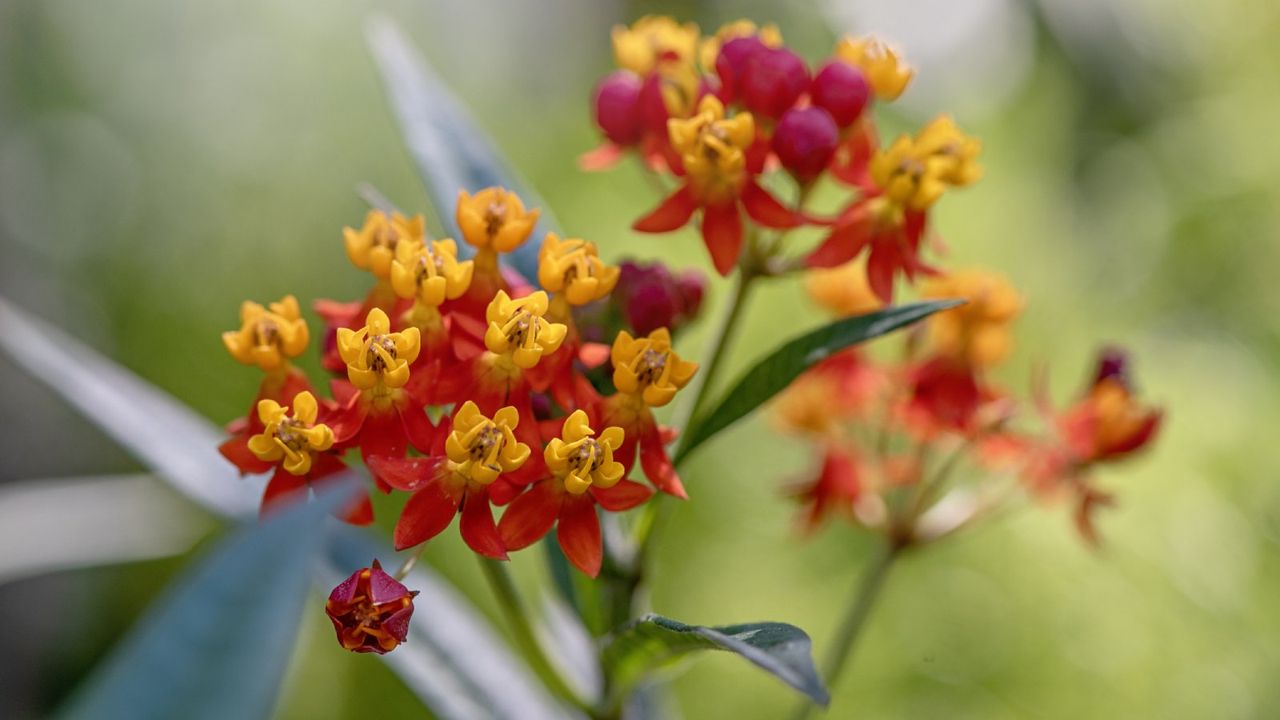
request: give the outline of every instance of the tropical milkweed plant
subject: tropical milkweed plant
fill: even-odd
[[[1075,400],[1058,407],[1040,382],[1027,403],[989,378],[1009,352],[1023,297],[1003,275],[982,268],[949,269],[929,213],[942,198],[981,179],[980,144],[946,114],[896,139],[879,136],[874,113],[908,89],[914,72],[891,46],[873,37],[841,39],[830,56],[813,64],[787,48],[777,27],[738,20],[707,36],[692,24],[650,15],[611,33],[618,68],[598,83],[590,100],[602,143],[579,158],[585,172],[631,162],[652,181],[655,195],[630,226],[643,234],[697,228],[712,272],[614,258],[611,249],[558,226],[545,204],[514,175],[393,23],[374,21],[369,44],[428,195],[431,216],[447,236],[429,235],[425,215],[394,207],[368,189],[369,212],[334,234],[331,247],[369,280],[365,297],[246,300],[221,340],[230,358],[262,378],[258,392],[223,430],[56,330],[4,304],[1,340],[18,363],[55,389],[178,489],[239,527],[197,562],[63,709],[66,717],[264,717],[274,706],[307,593],[320,589],[338,651],[382,656],[435,715],[446,718],[639,718],[662,715],[657,668],[704,649],[733,652],[797,691],[797,718],[826,706],[894,560],[954,536],[1013,506],[1019,495],[1066,500],[1084,540],[1098,542],[1095,513],[1112,500],[1093,472],[1150,444],[1162,413],[1139,402],[1124,351],[1106,348]],[[778,479],[797,506],[799,534],[818,532],[828,521],[850,523],[881,539],[820,670],[802,628],[770,621],[705,625],[665,617],[648,605],[647,582],[662,573],[649,554],[672,503],[698,503],[700,477],[681,477],[684,461],[730,426],[768,405],[782,442],[811,444],[816,461],[807,476]],[[734,340],[760,284],[801,281],[828,325],[780,342],[737,379],[719,377]],[[514,649],[452,588],[416,560],[433,539],[456,530],[480,564],[509,626]],[[507,572],[511,561],[546,562],[563,611],[550,618],[521,594]],[[705,358],[681,348],[682,330],[700,317],[709,283],[730,287]],[[390,536],[358,528],[375,522],[371,493],[397,498]],[[291,361],[316,351],[327,377],[309,377]],[[861,344],[891,334],[896,346],[866,351]],[[308,305],[324,322],[312,327],[302,315]]]

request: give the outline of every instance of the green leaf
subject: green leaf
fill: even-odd
[[[225,516],[256,515],[262,485],[241,478],[215,450],[224,435],[211,423],[173,397],[71,337],[0,299],[0,347],[24,368],[75,407],[154,472],[204,508]],[[421,591],[416,604],[424,609],[411,623],[410,642],[383,658],[437,715],[448,720],[481,717],[559,719],[567,715],[546,694],[520,658],[495,634],[486,620],[443,579],[420,566],[405,581],[410,588]],[[322,569],[314,578],[326,595],[339,580],[376,558],[390,561],[396,555],[390,546],[350,526],[336,524],[326,535]],[[245,634],[244,626],[222,625],[220,632],[251,640],[247,645],[269,655],[279,646],[286,654],[292,641],[269,634]],[[202,661],[202,653],[218,647],[193,644],[186,651],[193,661]],[[133,650],[132,661],[150,666],[140,650]],[[240,602],[230,590],[219,602]],[[253,717],[227,711],[215,717]],[[168,717],[190,717],[191,713],[173,712]],[[295,606],[290,617],[296,620],[299,611]],[[162,647],[151,640],[145,647]],[[273,558],[269,547],[263,554]]]
[[[548,720],[575,717],[550,697],[524,664],[466,599],[420,562],[402,582],[420,593],[415,600],[416,613],[406,643],[382,658],[438,717],[448,720],[467,720],[473,718],[496,718]],[[385,560],[394,556],[392,548],[369,533],[349,526],[335,526],[326,547],[326,563],[319,582],[330,587],[375,557]]]
[[[225,436],[215,426],[170,396],[56,327],[42,321],[0,297],[0,348],[18,365],[54,391],[147,466],[196,503],[224,517],[251,517],[256,515],[265,479],[242,479],[235,468],[216,451]]]
[[[679,462],[701,444],[759,407],[785,388],[808,368],[829,356],[848,347],[878,337],[916,322],[936,312],[961,304],[960,300],[941,300],[888,308],[865,315],[839,320],[787,342],[753,367],[725,394],[717,406],[694,419],[686,430],[674,461]]]
[[[797,627],[784,623],[766,622],[717,627],[692,626],[651,613],[626,626],[610,639],[603,654],[607,674],[613,681],[617,692],[624,693],[643,678],[649,671],[691,652],[701,650],[723,650],[738,654],[823,706],[829,703],[829,694],[817,672],[811,656],[812,645],[809,636]]]
[[[265,718],[271,716],[295,640],[310,579],[312,554],[319,548],[326,514],[351,496],[352,481],[346,482],[343,491],[326,492],[317,502],[297,505],[262,523],[245,524],[222,541],[138,621],[134,629],[74,696],[62,716],[69,719],[110,717],[164,720],[171,718]]]
[[[367,39],[370,50],[382,74],[385,89],[399,123],[407,147],[425,184],[433,206],[445,231],[459,241],[460,249],[467,249],[455,221],[455,208],[458,192],[464,189],[472,193],[490,186],[501,186],[517,193],[528,207],[542,208],[537,230],[521,248],[505,257],[521,275],[532,282],[537,279],[537,255],[543,235],[558,226],[549,208],[512,170],[455,96],[394,23],[386,17],[376,16],[368,24]]]

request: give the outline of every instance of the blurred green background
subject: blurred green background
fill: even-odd
[[[663,10],[711,29],[740,15],[779,23],[790,45],[817,62],[842,31],[878,32],[900,43],[920,71],[918,83],[884,120],[888,128],[908,128],[945,109],[984,140],[985,180],[942,201],[935,222],[952,248],[951,263],[992,265],[1008,275],[1030,301],[1002,381],[1025,389],[1035,363],[1047,363],[1058,398],[1075,392],[1098,345],[1111,340],[1133,348],[1144,393],[1170,410],[1154,453],[1102,476],[1121,504],[1100,519],[1106,546],[1093,553],[1074,536],[1066,507],[1034,506],[906,562],[896,570],[851,672],[835,684],[834,716],[902,718],[1280,718],[1280,459],[1272,433],[1280,421],[1279,150],[1280,4],[1242,0],[1208,3],[1181,0],[812,2],[355,2],[349,3],[0,0],[0,293],[109,354],[220,423],[243,411],[258,377],[225,356],[217,335],[234,326],[241,299],[357,297],[367,282],[343,257],[339,230],[364,216],[354,186],[369,180],[405,209],[428,210],[364,45],[363,22],[374,11],[399,21],[572,233],[595,240],[610,259],[629,255],[707,267],[695,234],[643,238],[626,229],[656,199],[632,166],[594,177],[577,171],[574,157],[596,143],[587,112],[591,84],[611,68],[608,29],[643,13]],[[757,418],[722,436],[694,459],[685,475],[693,499],[677,508],[658,554],[652,605],[664,615],[701,624],[780,619],[807,629],[821,652],[871,544],[847,526],[801,542],[779,486],[814,462],[805,446],[779,438]],[[58,704],[182,565],[179,558],[22,578],[1,585],[0,717],[38,717]],[[0,359],[0,481],[134,471],[138,465],[54,397]],[[339,651],[317,600],[310,608],[278,715],[286,719],[416,715],[425,711],[379,662]],[[794,704],[793,693],[736,658],[716,654],[672,673],[685,717],[779,717]],[[779,283],[756,296],[730,365],[740,369],[779,340],[822,321],[793,283]],[[491,611],[475,562],[450,532],[427,552],[430,562]],[[172,502],[157,522],[204,528],[208,518]],[[705,320],[680,343],[695,358],[707,331]],[[540,553],[516,556],[517,573],[532,581]],[[69,525],[60,530],[94,544],[90,530]]]

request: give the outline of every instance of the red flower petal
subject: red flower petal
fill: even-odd
[[[438,481],[438,473],[441,462],[440,457],[415,457],[403,458],[380,456],[373,456],[368,459],[366,465],[377,481],[398,490],[416,492],[430,483]]]
[[[894,277],[899,267],[900,260],[894,246],[886,241],[874,244],[867,262],[867,277],[869,286],[879,299],[888,304],[892,302]]]
[[[516,498],[505,511],[498,526],[499,532],[503,543],[508,550],[519,550],[529,546],[547,534],[553,526],[560,511],[564,495],[555,485],[556,481],[549,479],[537,483],[528,491]]]
[[[786,207],[761,186],[754,182],[748,182],[744,188],[741,197],[743,206],[750,217],[762,226],[778,229],[792,228],[802,225],[805,217]]]
[[[239,469],[242,474],[259,474],[267,472],[273,468],[275,464],[260,460],[249,449],[247,444],[251,434],[245,433],[233,437],[221,444],[218,449],[222,455]]]
[[[397,550],[402,550],[419,544],[434,537],[448,527],[457,511],[460,498],[453,496],[441,482],[437,481],[427,485],[413,494],[405,505],[394,531],[394,545]]]
[[[461,521],[460,526],[462,538],[472,550],[487,557],[503,560],[508,559],[506,551],[494,520],[487,493],[483,491],[468,491],[462,505]]]
[[[362,488],[357,495],[342,511],[340,519],[350,524],[360,526],[372,524],[374,515],[369,492]]]
[[[666,493],[682,499],[687,499],[687,494],[663,445],[660,433],[655,423],[645,433],[640,442],[640,460],[646,476],[655,487]]]
[[[430,453],[433,446],[436,433],[436,428],[422,408],[411,403],[399,408],[399,414],[403,430],[410,444],[419,451],[425,453]]]
[[[827,237],[806,259],[806,264],[810,267],[836,267],[852,260],[860,254],[871,239],[871,223],[861,211],[856,211],[846,220],[838,222],[835,228]]]
[[[303,477],[296,476],[286,471],[281,467],[276,470],[266,486],[260,511],[260,516],[264,517],[276,511],[300,501],[304,501],[307,497],[307,485]]]
[[[743,232],[741,216],[736,202],[708,206],[704,208],[701,229],[704,242],[712,258],[714,267],[720,275],[726,276],[734,269],[741,251]]]
[[[647,501],[653,494],[653,490],[646,485],[628,480],[623,480],[616,485],[607,489],[592,487],[590,491],[599,504],[605,509],[612,512],[622,512],[633,508]]]
[[[678,191],[669,196],[655,209],[645,216],[633,222],[632,228],[638,232],[655,233],[669,232],[684,226],[690,219],[698,206],[697,202],[688,186],[682,186]]]
[[[576,567],[589,576],[595,578],[599,573],[602,561],[602,543],[600,527],[593,499],[587,495],[575,497],[567,497],[562,508],[557,529],[557,535],[560,546],[568,560]]]

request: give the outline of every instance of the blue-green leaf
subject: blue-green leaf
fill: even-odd
[[[133,630],[74,697],[62,715],[67,718],[120,718],[166,720],[173,718],[265,718],[271,715],[293,647],[308,586],[313,552],[320,547],[326,514],[348,499],[353,486],[349,480],[342,491],[327,492],[318,502],[298,505],[261,524],[250,523],[225,538],[140,619]]]
[[[196,503],[224,517],[251,517],[256,514],[263,487],[263,479],[244,479],[216,450],[224,438],[216,427],[165,393],[57,328],[25,312],[0,297],[0,348],[19,366],[53,390],[147,466]]]
[[[626,626],[610,639],[603,652],[604,664],[617,692],[624,693],[641,680],[650,671],[686,654],[701,650],[722,650],[738,654],[821,705],[829,703],[829,695],[814,665],[811,654],[812,646],[809,636],[797,627],[785,623],[767,622],[715,627],[689,625],[651,613]]]
[[[458,192],[463,189],[473,193],[488,186],[501,186],[517,193],[528,207],[541,207],[541,217],[533,236],[520,249],[505,257],[520,274],[531,281],[537,278],[537,254],[543,234],[558,227],[549,208],[512,170],[452,92],[391,20],[378,16],[370,20],[367,33],[370,50],[382,74],[385,89],[399,123],[406,145],[425,184],[433,206],[446,232],[461,240],[454,213]]]
[[[675,459],[678,463],[702,443],[747,415],[785,388],[809,367],[840,350],[883,335],[916,322],[938,311],[958,305],[962,301],[940,300],[888,308],[865,315],[838,320],[785,343],[745,373],[714,408],[697,416],[686,430]]]

